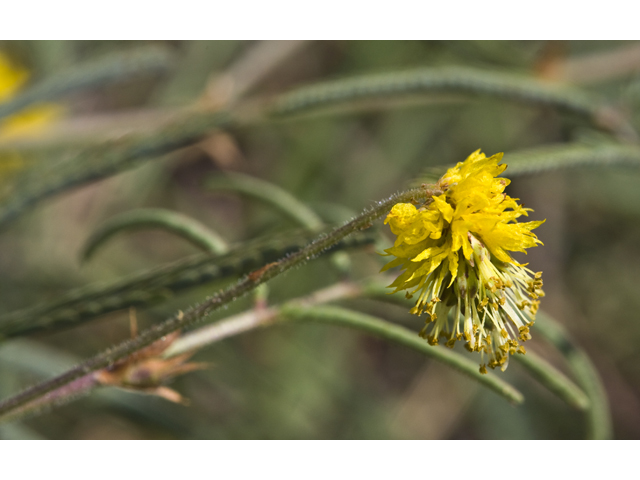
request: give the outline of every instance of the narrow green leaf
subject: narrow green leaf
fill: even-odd
[[[350,327],[361,331],[365,331],[381,338],[409,347],[450,366],[479,382],[513,403],[518,404],[523,402],[524,398],[520,392],[493,373],[484,375],[479,373],[478,364],[450,350],[432,347],[415,333],[403,327],[363,313],[335,306],[304,307],[287,305],[282,308],[281,314],[286,317],[295,320],[313,321]]]
[[[202,223],[180,213],[164,209],[153,209],[149,208],[130,211],[114,216],[98,227],[91,235],[84,246],[81,258],[86,262],[106,241],[122,231],[152,228],[162,229],[178,235],[205,251],[220,255],[228,252],[228,245],[220,235]]]

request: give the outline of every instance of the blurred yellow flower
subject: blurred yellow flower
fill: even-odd
[[[62,110],[59,105],[51,104],[41,104],[37,106],[27,108],[1,121],[0,122],[0,139],[14,138],[20,136],[35,135],[41,132],[61,115]]]
[[[430,316],[420,334],[435,346],[443,336],[448,347],[453,347],[456,341],[464,339],[468,349],[488,356],[488,362],[481,364],[480,371],[486,374],[486,367],[507,369],[509,354],[526,352],[520,343],[530,339],[529,328],[533,323],[539,302],[538,298],[543,296],[541,273],[535,273],[515,261],[508,251],[524,251],[541,243],[531,231],[544,221],[518,223],[516,219],[532,210],[524,208],[503,192],[510,180],[496,177],[507,167],[499,164],[503,154],[497,154],[488,158],[478,150],[446,172],[437,185],[444,193],[434,197],[430,204],[418,208],[412,204],[401,203],[394,206],[385,221],[397,237],[393,246],[385,252],[395,257],[382,270],[400,266],[404,270],[390,286],[397,291],[406,290],[409,298],[418,293],[417,304],[410,312],[419,315],[425,312]]]
[[[21,68],[13,66],[7,56],[0,52],[0,102],[3,102],[11,98],[22,86],[27,80],[29,75],[27,71]]]
[[[40,104],[23,110],[6,118],[0,120],[0,141],[19,136],[38,134],[61,114],[61,107],[54,104]],[[28,79],[29,75],[28,71],[13,64],[6,55],[0,52],[0,103],[10,100],[21,89]],[[22,157],[16,153],[7,152],[0,155],[0,180],[4,179],[13,172],[24,167],[24,162]]]

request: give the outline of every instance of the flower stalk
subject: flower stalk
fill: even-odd
[[[202,320],[214,311],[251,291],[261,284],[296,266],[300,265],[321,253],[351,233],[369,228],[374,220],[388,213],[391,207],[398,202],[422,201],[429,205],[433,196],[443,193],[438,187],[423,186],[396,194],[372,207],[344,225],[335,229],[328,234],[322,235],[298,251],[275,262],[270,263],[246,276],[234,285],[210,297],[199,305],[184,312],[179,312],[164,322],[154,326],[143,332],[138,337],[126,341],[89,359],[76,367],[54,378],[34,386],[0,403],[0,419],[14,410],[50,392],[66,385],[81,377],[114,364],[139,350],[152,344],[166,335],[194,324]]]

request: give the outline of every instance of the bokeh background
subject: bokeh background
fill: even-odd
[[[504,151],[507,165],[511,152],[552,144],[610,139],[607,134],[551,107],[483,96],[435,93],[392,100],[364,102],[320,114],[256,122],[212,132],[205,140],[101,181],[53,196],[27,213],[0,233],[0,314],[52,299],[71,288],[121,277],[197,253],[196,248],[167,232],[150,230],[118,235],[84,265],[78,260],[83,244],[96,227],[115,214],[142,207],[160,207],[182,212],[212,227],[231,243],[297,230],[297,226],[269,207],[234,194],[209,192],[202,182],[225,171],[241,172],[274,182],[314,209],[328,223],[338,223],[404,187],[431,167],[451,166],[479,148],[488,154]],[[585,437],[584,418],[545,390],[515,361],[502,376],[525,394],[526,402],[518,408],[452,370],[403,347],[342,328],[309,324],[265,329],[223,341],[199,352],[194,358],[212,367],[179,377],[170,386],[191,400],[189,408],[160,398],[106,389],[33,418],[0,426],[2,438],[151,439],[569,439]],[[0,184],[8,195],[19,188],[22,171],[37,171],[60,151],[114,138],[130,131],[152,129],[167,115],[189,106],[250,105],[302,85],[359,75],[455,65],[522,74],[543,82],[568,84],[602,98],[634,126],[640,127],[640,42],[369,41],[293,42],[0,42],[0,52],[30,75],[26,87],[112,53],[150,47],[169,52],[168,66],[69,93],[52,102],[55,114],[27,137],[0,136]],[[640,295],[640,170],[627,166],[560,170],[514,178],[508,193],[535,210],[530,218],[548,220],[536,232],[545,245],[531,250],[527,258],[533,271],[543,270],[546,294],[541,307],[566,327],[595,363],[608,393],[616,439],[640,438]],[[0,392],[3,398],[129,337],[129,315],[125,309],[69,330],[39,333],[0,344]],[[339,280],[327,259],[321,258],[270,282],[269,301],[275,303],[308,293]],[[141,329],[201,300],[224,283],[199,286],[164,303],[136,312]],[[419,331],[423,321],[402,308],[361,299],[348,304]],[[353,278],[377,275],[381,260],[371,249],[350,253]],[[560,355],[535,336],[529,347],[565,371]],[[214,316],[218,319],[252,307],[247,296]]]

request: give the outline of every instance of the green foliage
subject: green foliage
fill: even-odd
[[[636,129],[640,126],[632,65],[589,84],[589,73],[575,66],[595,51],[606,73],[607,53],[626,46],[583,42],[580,53],[551,58],[544,42],[255,42],[195,42],[136,44],[53,42],[19,50],[36,73],[29,85],[0,105],[0,118],[45,101],[66,104],[67,117],[38,136],[0,139],[0,162],[24,165],[23,171],[0,182],[0,258],[1,416],[15,421],[0,426],[0,436],[15,438],[583,438],[638,438],[640,419],[624,417],[640,399],[637,389],[640,373],[633,366],[640,330],[634,316],[637,309],[637,180],[634,176],[640,160]],[[390,240],[367,231],[396,201],[428,200],[430,193],[414,181],[434,182],[444,170],[480,148],[488,154],[504,151],[511,194],[533,208],[531,220],[548,219],[538,235],[545,244],[528,255],[532,270],[545,270],[544,312],[534,326],[531,351],[506,371],[480,375],[466,351],[431,347],[417,335],[424,321],[407,313],[406,300],[384,292],[378,254]],[[124,362],[134,368],[157,341],[170,343],[152,357],[167,362],[191,352],[214,367],[177,376],[171,388],[192,400],[188,408],[151,395],[141,396],[104,386],[104,375]],[[126,324],[137,318],[139,333],[131,338]],[[248,59],[273,59],[253,69]],[[56,70],[44,52],[56,54]],[[444,370],[432,358],[455,368]],[[115,418],[116,431],[105,428]],[[625,391],[625,400],[610,394]]]

